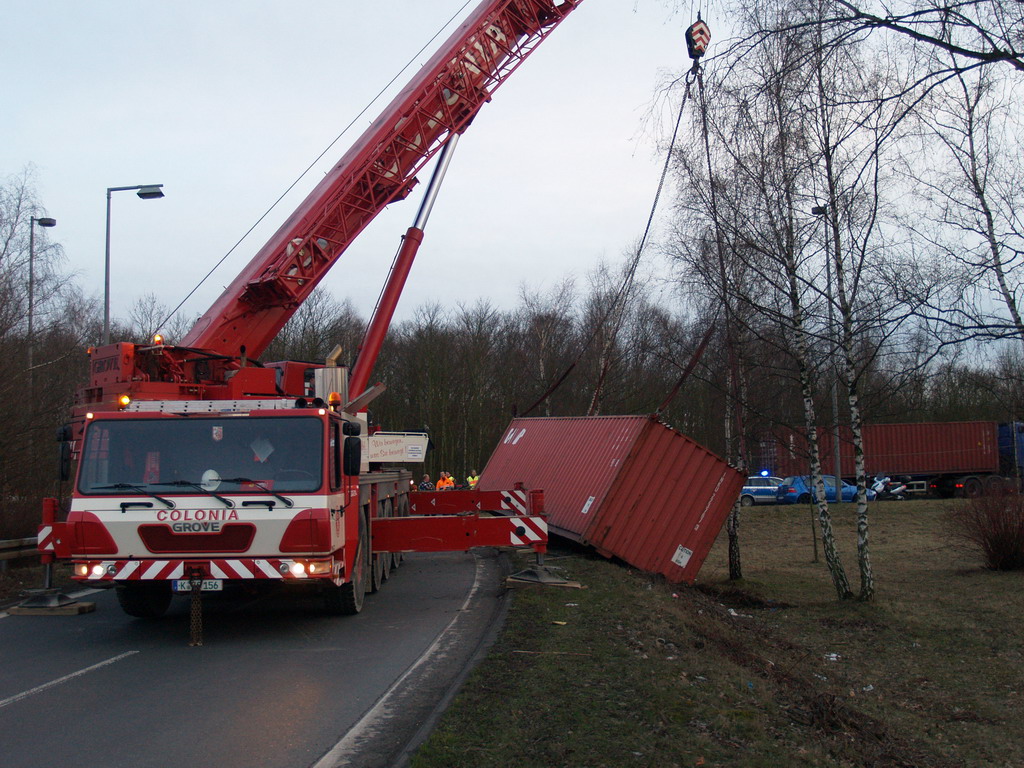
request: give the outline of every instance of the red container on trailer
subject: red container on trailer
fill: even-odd
[[[865,425],[862,429],[866,469],[869,476],[884,472],[891,476],[981,472],[998,473],[1000,466],[997,422],[974,421],[964,422],[911,423]],[[809,475],[807,441],[804,432],[797,430],[779,430],[776,434],[775,467],[764,467],[783,475]],[[852,476],[855,469],[850,429],[844,426],[840,431],[841,468],[843,476]],[[819,429],[819,452],[823,474],[833,474],[833,454],[831,429]]]
[[[745,477],[705,448],[651,416],[604,416],[572,418],[522,418],[513,420],[482,472],[478,487],[483,490],[501,490],[520,480],[529,488],[542,488],[551,531],[592,547],[606,556],[615,556],[640,569],[665,576],[671,582],[693,582],[742,487]]]

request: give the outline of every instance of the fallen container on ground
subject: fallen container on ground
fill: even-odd
[[[478,486],[481,490],[500,489],[520,480],[529,488],[543,488],[550,529],[559,535],[593,547],[606,556],[615,556],[642,570],[663,575],[671,582],[693,582],[739,493],[745,477],[701,445],[650,416],[603,416],[569,418],[521,418],[513,420],[483,471]]]

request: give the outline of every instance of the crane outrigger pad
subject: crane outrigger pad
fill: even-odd
[[[581,583],[574,581],[570,581],[558,575],[549,567],[541,565],[534,565],[506,578],[506,586],[512,586],[519,584],[538,584],[546,586],[553,586],[582,589]]]
[[[52,588],[48,589],[41,589],[27,590],[28,599],[17,605],[8,608],[6,612],[11,615],[77,615],[91,612],[95,610],[95,603],[89,602],[78,602],[68,596],[58,589]]]

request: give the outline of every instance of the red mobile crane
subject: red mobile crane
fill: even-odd
[[[158,616],[167,609],[173,591],[219,590],[226,585],[281,583],[318,589],[329,611],[358,613],[366,592],[378,588],[405,551],[460,551],[476,546],[531,546],[541,554],[548,540],[541,491],[449,492],[446,515],[410,516],[410,472],[368,463],[365,408],[384,386],[368,386],[373,367],[418,246],[452,147],[491,94],[582,0],[484,0],[380,115],[177,345],[116,343],[91,351],[90,383],[79,392],[72,421],[63,433],[65,455],[79,460],[67,519],[57,522],[57,500],[46,499],[38,546],[45,560],[70,560],[76,580],[115,583],[123,610],[135,616]],[[258,357],[362,229],[388,204],[408,197],[427,161],[442,153],[414,225],[407,232],[350,373],[334,359],[322,366],[288,361],[259,364]]]

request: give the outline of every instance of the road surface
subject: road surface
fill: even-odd
[[[95,613],[58,617],[0,616],[0,765],[9,768],[66,765],[156,768],[179,766],[314,768],[390,766],[428,732],[433,716],[489,637],[503,610],[502,560],[491,550],[475,554],[410,555],[377,595],[368,596],[363,612],[355,617],[332,617],[317,613],[315,603],[272,597],[243,601],[208,600],[205,605],[203,647],[189,647],[188,599],[177,598],[165,618],[151,622],[123,615],[111,590],[81,598],[98,604]]]

